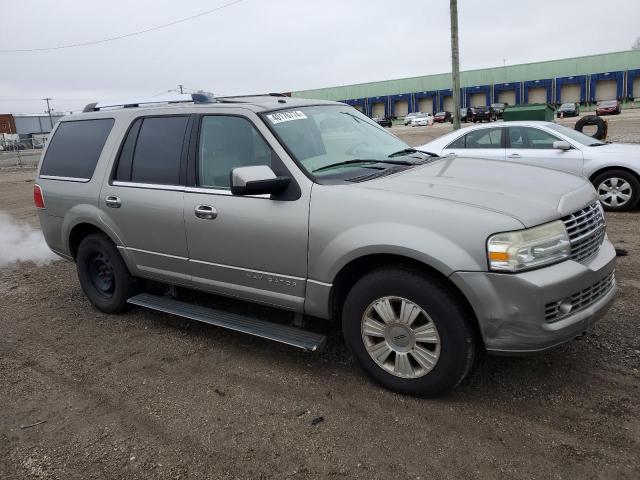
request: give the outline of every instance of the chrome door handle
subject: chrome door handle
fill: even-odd
[[[105,202],[108,207],[115,208],[120,208],[122,204],[122,203],[120,198],[116,196],[108,196],[105,198]]]
[[[213,206],[207,205],[197,205],[195,208],[195,216],[199,218],[211,220],[216,218],[218,214],[217,210]]]
[[[521,158],[523,157],[519,154],[516,153],[508,155],[508,158],[517,159]]]
[[[453,152],[451,152],[446,154],[447,157],[456,157],[458,156],[457,153]]]

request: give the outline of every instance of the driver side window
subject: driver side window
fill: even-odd
[[[528,141],[523,148],[538,149],[553,149],[553,143],[556,141],[560,140],[560,139],[542,130],[535,128],[525,128],[526,134]]]
[[[243,117],[216,115],[203,117],[201,126],[198,159],[198,186],[222,189],[230,189],[230,173],[233,168],[258,165],[266,165],[271,167],[271,149],[262,137],[248,120]]]

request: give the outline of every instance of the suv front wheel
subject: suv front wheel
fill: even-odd
[[[424,396],[434,396],[454,388],[464,379],[472,366],[475,355],[475,344],[470,315],[442,282],[414,270],[396,267],[379,269],[364,276],[354,285],[347,297],[343,309],[342,324],[345,341],[358,362],[373,379],[387,388],[405,394]]]
[[[119,313],[125,311],[129,306],[126,301],[135,293],[136,287],[135,278],[131,276],[115,245],[106,235],[99,233],[93,233],[85,237],[79,245],[76,257],[76,263],[79,281],[84,292],[94,306],[105,313]]]

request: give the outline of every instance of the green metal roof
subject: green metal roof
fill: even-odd
[[[461,87],[467,87],[482,85],[523,81],[615,71],[623,71],[640,68],[640,49],[564,59],[465,71],[461,71]],[[341,100],[390,95],[451,88],[451,73],[443,73],[432,75],[366,83],[292,92],[292,96],[316,99],[333,100]]]

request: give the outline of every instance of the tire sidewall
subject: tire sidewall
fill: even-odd
[[[463,311],[456,303],[454,297],[434,281],[416,274],[392,270],[383,270],[367,275],[354,285],[344,304],[342,320],[343,333],[348,346],[358,362],[377,383],[398,392],[412,395],[432,396],[454,388],[465,376],[473,362],[475,347],[472,329]],[[440,338],[440,356],[436,365],[427,375],[414,379],[404,379],[388,373],[376,364],[367,351],[361,335],[361,319],[368,306],[375,300],[387,296],[395,296],[405,298],[417,304],[430,316],[436,327]]]
[[[117,313],[125,310],[130,306],[126,303],[133,290],[133,280],[123,260],[112,241],[102,234],[91,234],[84,238],[77,249],[76,264],[79,281],[85,294],[92,304],[102,311],[108,313]],[[89,260],[97,253],[101,253],[109,259],[112,267],[115,285],[114,290],[111,296],[106,296],[99,292],[93,284],[89,270]]]
[[[607,178],[615,177],[623,179],[631,185],[632,193],[632,197],[628,203],[621,207],[612,207],[608,206],[603,203],[602,205],[605,210],[616,212],[628,211],[634,208],[640,202],[640,183],[635,176],[623,170],[610,170],[603,173],[594,178],[593,183],[594,187],[599,194],[598,188]]]

